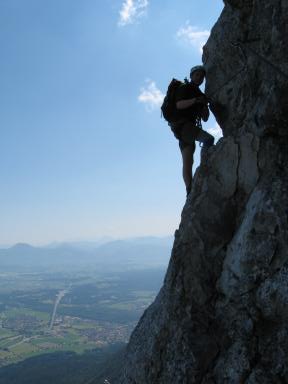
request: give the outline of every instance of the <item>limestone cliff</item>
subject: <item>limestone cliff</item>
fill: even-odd
[[[155,301],[145,312],[132,335],[127,351],[122,384],[158,384],[219,383],[223,384],[288,383],[288,168],[288,42],[288,0],[226,0],[224,9],[204,49],[203,61],[207,69],[206,91],[211,100],[211,107],[225,135],[208,154],[196,172],[192,192],[184,207],[180,226],[176,233],[170,262],[163,286]]]

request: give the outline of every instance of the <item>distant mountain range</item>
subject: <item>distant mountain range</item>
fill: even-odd
[[[67,266],[88,264],[92,264],[104,266],[113,266],[142,267],[165,266],[168,264],[173,241],[173,236],[163,238],[153,237],[143,237],[120,240],[116,240],[105,242],[84,242],[58,243],[43,247],[36,247],[23,243],[19,243],[7,249],[0,249],[0,267],[11,267],[15,266],[24,267]]]

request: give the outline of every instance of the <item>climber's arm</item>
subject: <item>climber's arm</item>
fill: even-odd
[[[200,96],[201,97],[197,97],[190,99],[188,99],[180,100],[176,102],[176,108],[182,110],[180,109],[185,109],[190,107],[196,104],[197,103],[206,102],[206,99],[204,97]]]
[[[202,109],[201,117],[204,122],[206,122],[208,120],[209,116],[209,109],[207,105],[204,105]]]

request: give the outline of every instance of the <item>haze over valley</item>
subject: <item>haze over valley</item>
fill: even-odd
[[[17,244],[9,248],[0,250],[0,383],[6,384],[9,376],[9,383],[37,383],[51,380],[55,383],[72,383],[72,376],[76,383],[81,383],[96,377],[99,372],[99,366],[105,366],[106,358],[123,347],[128,341],[131,333],[145,309],[153,301],[161,286],[168,263],[172,245],[173,237],[161,238],[146,237],[125,240],[109,241],[105,243],[67,243],[44,247],[33,247],[27,244]],[[61,372],[63,360],[72,367],[68,374]],[[26,373],[25,378],[20,375],[24,368]]]

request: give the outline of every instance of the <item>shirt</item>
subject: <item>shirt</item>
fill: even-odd
[[[204,96],[204,93],[200,90],[198,86],[192,83],[185,83],[178,88],[176,92],[175,100],[176,104],[178,101],[190,99],[197,97]],[[177,120],[183,119],[184,118],[190,121],[195,123],[197,116],[198,118],[201,114],[202,108],[203,108],[203,104],[201,103],[197,103],[188,108],[182,109],[177,109]]]

